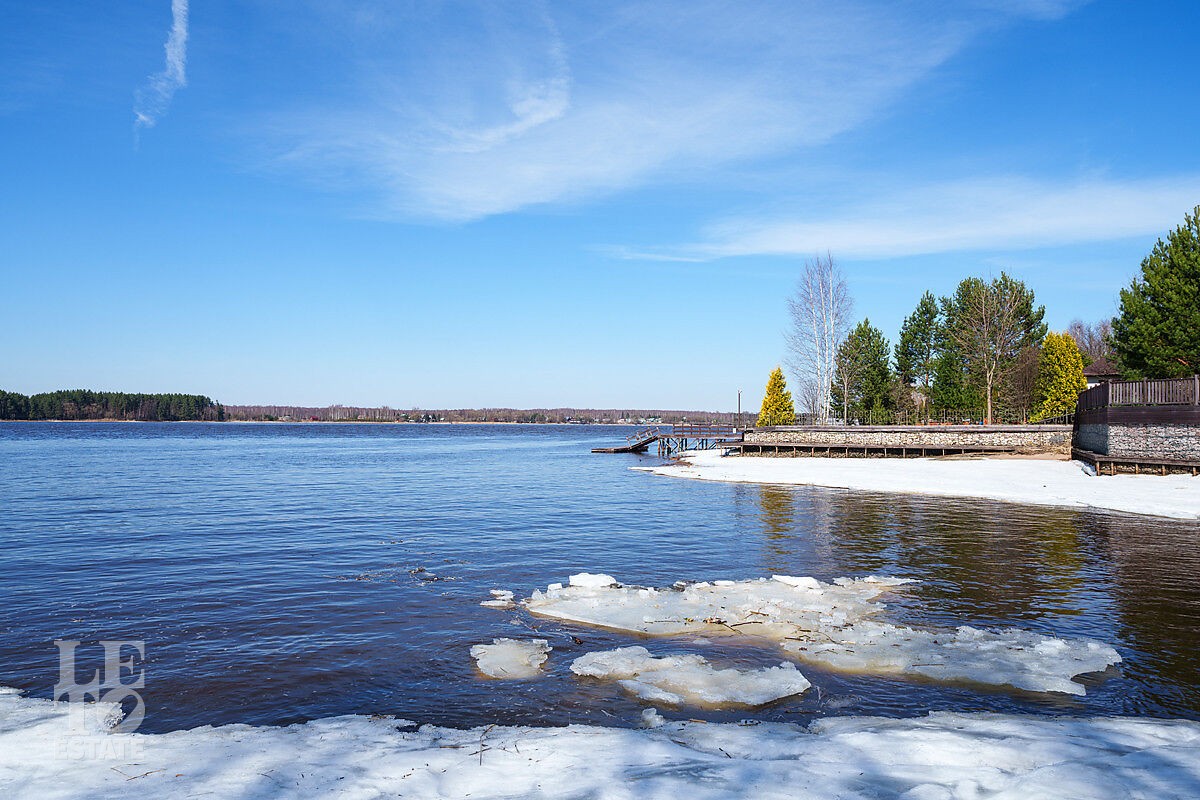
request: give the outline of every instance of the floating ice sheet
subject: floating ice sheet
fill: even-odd
[[[782,643],[785,650],[806,661],[841,670],[888,674],[917,674],[937,680],[963,681],[1010,686],[1031,691],[1085,695],[1085,688],[1070,678],[1083,673],[1101,671],[1122,659],[1111,646],[1093,640],[1079,639],[1066,640],[1014,629],[990,631],[963,626],[952,632],[933,632],[868,621],[845,629],[827,632],[830,638],[824,641],[790,640]]]
[[[781,698],[803,693],[812,685],[791,663],[756,670],[716,669],[702,656],[692,654],[655,657],[644,647],[635,646],[587,654],[576,659],[571,666],[572,671],[579,675],[617,681],[620,686],[642,699],[655,703],[709,706],[737,705],[758,706]]]
[[[514,593],[510,590],[498,590],[494,589],[489,591],[493,599],[482,601],[480,606],[503,609],[509,609],[515,607],[514,598]]]
[[[544,592],[535,590],[525,604],[529,611],[537,615],[639,633],[667,635],[701,631],[750,633],[781,639],[800,628],[816,630],[823,625],[845,626],[882,610],[884,606],[871,602],[878,594],[913,581],[890,578],[837,579],[832,585],[814,579],[779,576],[741,581],[721,581],[684,584],[665,589],[623,586],[609,576],[575,575],[570,586],[551,584]],[[607,581],[603,584],[588,579],[594,577]]]
[[[497,638],[490,644],[474,645],[469,652],[476,661],[478,669],[488,677],[506,679],[518,679],[535,677],[540,674],[541,667],[548,658],[548,654],[552,649],[544,639],[521,640],[507,638]]]
[[[703,582],[659,589],[620,585],[606,575],[591,580],[586,576],[573,576],[570,587],[555,584],[523,601],[530,612],[538,615],[643,634],[674,635],[688,633],[753,635],[777,641],[795,657],[835,669],[882,674],[915,674],[937,680],[968,681],[1038,691],[1084,694],[1084,687],[1070,679],[1082,673],[1100,671],[1122,660],[1118,653],[1105,643],[1084,639],[1060,639],[1018,630],[988,631],[963,626],[955,631],[923,631],[873,620],[886,607],[876,597],[912,581],[890,578],[840,578],[828,584],[809,577],[776,576],[772,579]]]

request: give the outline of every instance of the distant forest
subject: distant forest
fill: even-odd
[[[441,422],[552,423],[631,424],[714,423],[737,424],[735,412],[664,410],[555,408],[551,409],[523,409],[501,408],[469,409],[395,409],[387,407],[353,407],[341,406],[315,407],[224,405],[226,419],[246,421],[338,421],[409,422],[422,423]],[[748,412],[743,419],[753,419]]]
[[[64,390],[28,396],[0,390],[0,420],[102,420],[181,421],[404,422],[417,423],[450,422],[634,424],[711,423],[740,424],[753,419],[748,412],[740,423],[734,413],[704,411],[564,408],[544,409],[395,409],[388,407],[349,407],[340,405],[321,407],[222,405],[205,396],[182,394],[157,394]]]
[[[63,390],[37,394],[30,396],[0,390],[0,420],[126,420],[149,421],[223,421],[225,417],[224,408],[206,396],[173,393],[160,394],[110,392],[98,392],[87,390]]]

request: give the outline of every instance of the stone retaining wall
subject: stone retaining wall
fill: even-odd
[[[1028,452],[1067,451],[1071,444],[1071,427],[1063,425],[1036,425],[1030,426],[807,426],[763,428],[746,431],[744,442],[756,444],[787,444],[843,447],[936,448],[965,448],[993,447],[1000,449],[1015,449]]]
[[[1098,454],[1107,455],[1109,451],[1109,433],[1110,427],[1106,424],[1089,423],[1079,425],[1074,441],[1074,446]]]
[[[1092,450],[1112,456],[1161,460],[1200,461],[1200,427],[1188,425],[1110,425],[1107,429],[1107,450]]]

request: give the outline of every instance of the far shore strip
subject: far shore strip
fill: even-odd
[[[1135,475],[1095,476],[1083,463],[1030,458],[912,459],[724,456],[718,451],[697,451],[686,454],[680,462],[666,466],[634,468],[665,476],[718,481],[786,485],[806,485],[874,492],[985,499],[1039,505],[1099,509],[1187,520],[1200,520],[1200,478],[1184,475]]]

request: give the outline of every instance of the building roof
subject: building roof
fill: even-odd
[[[1084,368],[1084,375],[1094,377],[1107,377],[1119,375],[1119,371],[1116,366],[1108,359],[1104,357],[1099,357],[1093,361],[1090,365]]]

